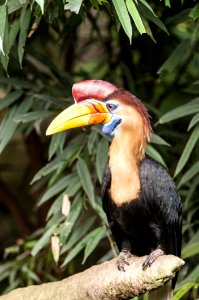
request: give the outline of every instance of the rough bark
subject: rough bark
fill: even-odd
[[[0,300],[51,300],[49,299],[58,300],[110,300],[129,299],[129,298],[146,292],[161,286],[170,279],[172,279],[184,263],[184,261],[179,258],[172,255],[165,255],[158,258],[152,265],[152,266],[143,271],[142,269],[142,265],[146,257],[136,257],[132,258],[131,264],[126,267],[126,272],[118,271],[116,264],[116,260],[114,259],[92,267],[82,272],[58,282],[47,283],[35,286],[31,286],[17,289],[4,296],[0,297]]]

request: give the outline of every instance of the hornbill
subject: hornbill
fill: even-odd
[[[148,255],[143,264],[143,270],[150,266],[159,255],[168,254],[180,256],[181,252],[181,221],[182,217],[181,208],[181,202],[174,183],[172,179],[165,169],[158,163],[154,160],[145,156],[145,152],[147,144],[150,140],[152,129],[150,123],[150,118],[147,110],[140,100],[125,89],[118,88],[114,85],[108,82],[100,80],[85,80],[73,85],[73,97],[76,103],[66,109],[55,118],[47,129],[47,135],[53,134],[61,131],[76,127],[95,124],[103,124],[102,131],[105,134],[114,136],[110,148],[108,161],[105,168],[102,186],[102,200],[103,208],[107,216],[111,231],[120,252],[116,262],[119,270],[124,271],[129,263],[129,259],[132,255],[139,256]],[[158,300],[172,298],[172,288],[174,288],[177,276],[172,281],[163,286],[156,296]]]

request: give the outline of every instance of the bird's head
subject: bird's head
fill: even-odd
[[[55,118],[49,126],[46,133],[48,135],[54,134],[67,129],[89,125],[103,124],[102,131],[104,134],[117,136],[121,132],[128,134],[135,135],[145,140],[145,144],[150,140],[151,128],[147,110],[140,100],[129,92],[123,89],[119,89],[115,86],[105,81],[99,80],[87,80],[74,84],[73,89],[73,97],[76,103],[66,109]]]

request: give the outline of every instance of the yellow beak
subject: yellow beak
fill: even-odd
[[[109,111],[104,103],[100,101],[98,101],[94,99],[89,99],[76,104],[74,104],[66,109],[57,116],[51,123],[48,128],[45,135],[49,135],[53,134],[69,129],[77,127],[85,126],[89,125],[100,124],[108,123],[111,119],[112,115]]]

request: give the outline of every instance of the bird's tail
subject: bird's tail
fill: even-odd
[[[172,300],[173,298],[172,282],[171,280],[169,281],[164,285],[157,289],[149,293],[148,300]]]

